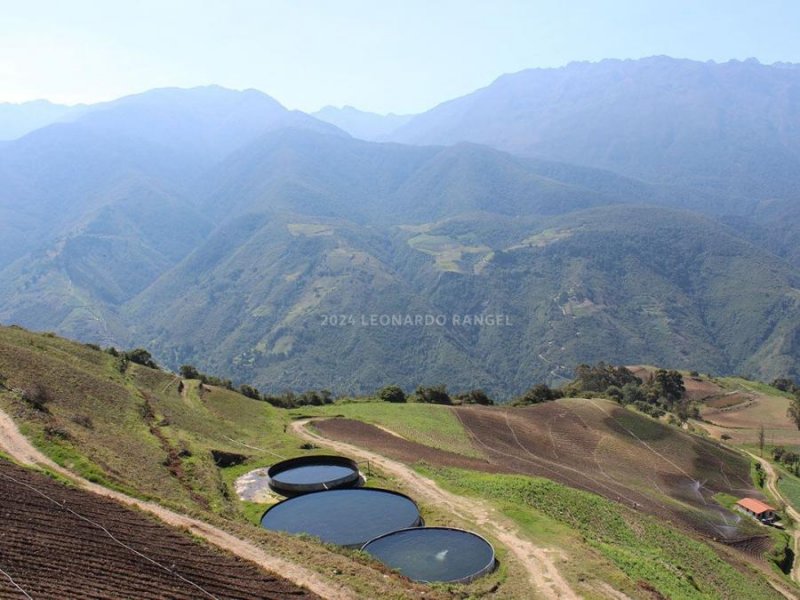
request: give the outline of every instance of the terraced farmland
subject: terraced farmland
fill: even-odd
[[[0,459],[0,515],[3,523],[0,535],[0,598],[14,600],[27,597],[45,600],[61,600],[68,598],[117,599],[121,598],[191,600],[209,598],[237,600],[319,598],[313,594],[275,575],[269,574],[248,563],[213,549],[110,500],[67,487],[43,475],[26,470]]]

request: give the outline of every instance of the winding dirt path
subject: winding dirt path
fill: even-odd
[[[442,489],[432,480],[417,473],[407,466],[380,455],[346,443],[325,438],[309,430],[306,426],[312,419],[303,419],[291,423],[290,427],[293,433],[302,438],[358,459],[369,461],[407,485],[414,496],[430,504],[446,505],[459,517],[488,531],[501,542],[515,557],[527,572],[533,589],[543,598],[550,600],[576,600],[580,598],[563,577],[556,566],[554,558],[560,556],[559,552],[536,545],[520,536],[512,523],[481,501],[456,495]]]
[[[254,544],[236,537],[226,531],[197,519],[182,515],[151,502],[143,501],[88,481],[58,465],[34,447],[20,431],[14,422],[4,411],[0,410],[0,449],[22,464],[35,466],[41,465],[68,478],[83,489],[143,510],[155,516],[165,523],[174,527],[185,529],[218,547],[255,564],[315,593],[328,600],[356,600],[356,596],[344,587],[337,586],[324,580],[316,573],[296,564],[269,554]]]
[[[785,505],[785,510],[788,515],[794,522],[794,528],[791,533],[793,540],[793,549],[795,558],[790,575],[793,581],[800,584],[800,556],[797,555],[800,548],[800,514],[782,494],[778,486],[779,475],[773,465],[768,461],[749,452],[746,453],[759,462],[767,475],[766,482],[766,486],[769,492],[779,501]]]

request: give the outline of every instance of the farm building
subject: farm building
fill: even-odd
[[[743,498],[736,503],[736,508],[764,523],[773,523],[777,518],[776,513],[776,509],[759,500],[751,498]]]

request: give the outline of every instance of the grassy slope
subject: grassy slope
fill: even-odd
[[[329,407],[303,409],[302,413],[312,415],[340,415],[348,418],[355,419],[390,429],[404,438],[429,446],[462,454],[466,456],[478,457],[483,456],[473,445],[462,426],[452,413],[440,406],[421,404],[395,404],[380,402],[353,402]]]
[[[513,518],[524,531],[536,534],[543,515],[582,533],[584,541],[636,582],[647,582],[667,598],[770,598],[779,596],[762,577],[755,576],[755,569],[742,572],[724,560],[710,547],[660,523],[656,519],[628,509],[595,495],[566,487],[544,479],[516,476],[483,474],[455,469],[426,470],[456,493],[477,495],[495,500],[507,515]]]

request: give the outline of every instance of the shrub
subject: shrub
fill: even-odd
[[[645,402],[636,402],[632,404],[640,411],[644,413],[653,417],[658,418],[666,414],[667,413],[663,409],[656,405]]]
[[[398,385],[389,385],[382,388],[378,391],[377,396],[380,400],[387,402],[398,403],[406,402],[407,398],[405,393]]]
[[[624,366],[617,366],[609,365],[600,361],[597,365],[591,366],[586,364],[582,364],[577,367],[575,371],[575,379],[569,386],[577,391],[585,391],[604,392],[608,387],[613,386],[622,387],[628,383],[632,383],[641,384],[641,380],[637,377],[628,369]]]
[[[621,388],[622,396],[621,402],[624,404],[634,404],[638,402],[645,402],[646,398],[644,393],[642,390],[640,385],[633,383],[628,383]]]
[[[44,385],[36,383],[22,391],[22,399],[26,402],[33,408],[38,411],[47,413],[49,411],[46,405],[53,400],[51,393]]]
[[[182,365],[179,370],[181,377],[185,379],[200,379],[200,374],[198,370],[194,366],[190,365]]]
[[[239,387],[240,393],[245,396],[256,400],[260,400],[261,396],[260,392],[255,387],[248,385],[244,384]]]
[[[49,425],[44,428],[44,432],[47,437],[51,439],[55,438],[63,440],[69,440],[71,437],[68,431],[62,428],[50,425]]]
[[[116,367],[119,372],[124,374],[126,372],[130,362],[129,358],[124,354],[120,354],[122,355],[117,355],[116,361]]]
[[[493,405],[494,401],[481,389],[474,389],[467,392],[456,395],[456,400],[463,404]]]
[[[438,404],[451,405],[452,401],[446,389],[446,385],[439,385],[437,386],[418,386],[415,392],[414,397],[415,401],[421,403]]]
[[[89,416],[83,415],[74,415],[71,417],[71,421],[87,429],[94,430],[93,422]]]
[[[125,356],[132,362],[151,368],[155,369],[159,368],[149,352],[142,348],[137,348],[132,350],[125,352]]]
[[[563,392],[558,389],[553,389],[545,384],[540,383],[529,389],[521,395],[513,399],[511,403],[512,406],[523,406],[551,401],[563,397]]]
[[[308,391],[301,394],[296,394],[291,391],[287,391],[280,395],[264,394],[261,399],[278,408],[296,408],[302,406],[319,406],[333,403],[332,393],[327,390],[321,390],[319,391]]]

